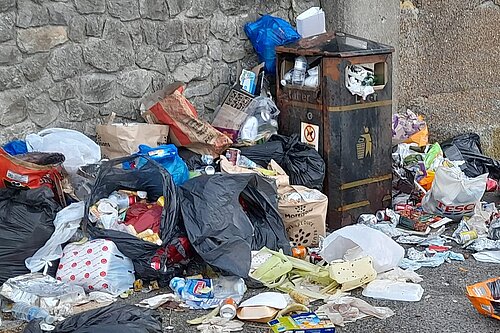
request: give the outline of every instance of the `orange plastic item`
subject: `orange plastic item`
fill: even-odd
[[[409,144],[411,143],[415,143],[419,145],[419,147],[423,147],[427,145],[429,140],[429,135],[428,128],[427,124],[423,129],[415,133],[408,138],[408,139],[404,142]],[[423,121],[424,119],[422,116],[418,116],[418,119]]]
[[[467,291],[467,296],[473,305],[479,313],[500,320],[500,277],[497,277],[466,287]]]
[[[429,191],[431,189],[435,176],[435,172],[431,171],[427,171],[427,176],[422,179],[418,182],[426,191]]]

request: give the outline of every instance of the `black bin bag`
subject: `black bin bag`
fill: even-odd
[[[10,278],[25,274],[30,272],[25,265],[25,259],[31,256],[42,247],[51,236],[55,229],[53,223],[57,213],[61,208],[54,198],[54,193],[46,186],[42,186],[38,188],[26,190],[8,189],[0,189],[0,285]]]
[[[326,170],[325,163],[321,156],[313,147],[301,142],[297,133],[289,137],[281,135],[272,135],[268,142],[249,147],[241,147],[241,154],[245,156],[264,167],[267,167],[268,163],[273,159],[285,170],[289,177],[291,185],[301,185],[313,189],[322,190]]]
[[[500,181],[500,162],[493,159],[483,154],[479,135],[475,133],[470,133],[457,136],[440,144],[446,158],[454,161],[459,160],[464,160],[466,163],[460,167],[468,177],[476,177],[485,173],[489,173],[489,177]]]
[[[282,219],[277,210],[277,197],[275,184],[256,174],[216,174],[211,176],[205,175],[191,179],[180,187],[180,205],[183,221],[191,244],[205,262],[230,274],[246,278],[250,270],[251,260],[251,251],[267,247],[274,250],[283,249],[285,254],[290,254],[291,250]]]
[[[161,317],[157,311],[141,308],[133,305],[115,304],[117,303],[108,306],[76,314],[57,324],[51,333],[162,333],[162,322]],[[34,320],[29,323],[23,333],[43,333],[40,327],[40,320]]]
[[[100,166],[96,180],[86,204],[85,216],[83,221],[84,227],[92,238],[102,238],[112,240],[121,252],[133,261],[136,277],[146,280],[157,280],[162,283],[162,277],[169,279],[166,275],[166,252],[161,260],[161,270],[155,270],[151,265],[151,261],[161,247],[167,247],[179,232],[177,220],[178,203],[176,189],[171,176],[160,164],[146,157],[140,157],[133,155],[104,162]],[[153,202],[163,195],[165,199],[160,225],[160,237],[162,241],[162,246],[147,242],[129,234],[120,231],[99,229],[93,225],[88,218],[89,207],[102,198],[107,198],[113,191],[122,189],[127,190],[136,190],[147,191],[149,201]],[[147,162],[139,168],[125,169],[123,165],[138,165],[140,159]]]

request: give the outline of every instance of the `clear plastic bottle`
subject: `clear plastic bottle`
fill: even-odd
[[[55,321],[55,317],[51,316],[46,310],[36,306],[30,305],[26,303],[19,302],[14,304],[12,308],[12,312],[15,318],[27,321],[31,321],[37,319],[42,319],[45,323],[49,324],[53,324]]]
[[[294,70],[292,76],[292,84],[294,85],[298,85],[302,86],[304,85],[306,73],[308,65],[307,59],[303,56],[298,56],[295,60]]]
[[[218,299],[224,300],[228,298],[233,298],[237,304],[241,300],[247,289],[246,285],[243,279],[234,276],[226,277],[223,276],[213,280],[213,287],[214,297]]]

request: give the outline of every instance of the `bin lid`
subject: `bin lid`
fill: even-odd
[[[293,53],[293,54],[309,56],[319,55],[335,57],[347,57],[367,55],[382,54],[390,53],[394,52],[394,47],[369,40],[340,32],[328,32],[326,33],[302,39],[291,44],[277,47],[276,50],[279,53]]]

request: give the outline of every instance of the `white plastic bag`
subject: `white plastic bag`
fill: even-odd
[[[106,292],[112,295],[116,296],[132,287],[135,280],[133,263],[129,258],[123,255],[112,241],[103,239],[94,239],[83,244],[75,243],[68,244],[64,249],[57,272],[56,278],[63,282],[83,287],[87,292],[96,291]]]
[[[101,158],[101,151],[99,146],[89,138],[80,132],[68,129],[56,128],[41,130],[38,134],[30,134],[26,136],[26,143],[29,151],[50,152],[55,152],[62,153],[65,157],[64,167],[71,176],[75,175],[79,167],[85,165],[99,162]]]
[[[326,261],[330,262],[338,259],[351,260],[365,256],[371,256],[373,259],[373,265],[377,273],[381,273],[396,268],[403,257],[405,252],[403,248],[389,237],[379,231],[366,226],[358,224],[344,227],[334,232],[325,238],[320,254]]]
[[[461,169],[455,166],[450,167],[446,166],[440,166],[436,171],[434,180],[431,189],[424,197],[422,203],[423,208],[425,212],[441,215],[452,219],[458,222],[464,216],[469,216],[473,215],[476,205],[480,205],[480,201],[485,191],[488,174],[484,174],[474,178],[470,178],[465,175]]]
[[[83,202],[76,202],[58,212],[54,221],[55,231],[43,247],[38,250],[33,256],[26,259],[25,262],[26,267],[33,273],[39,271],[44,268],[46,269],[48,264],[52,261],[61,258],[63,251],[61,245],[67,242],[76,232],[84,215],[85,203]]]

